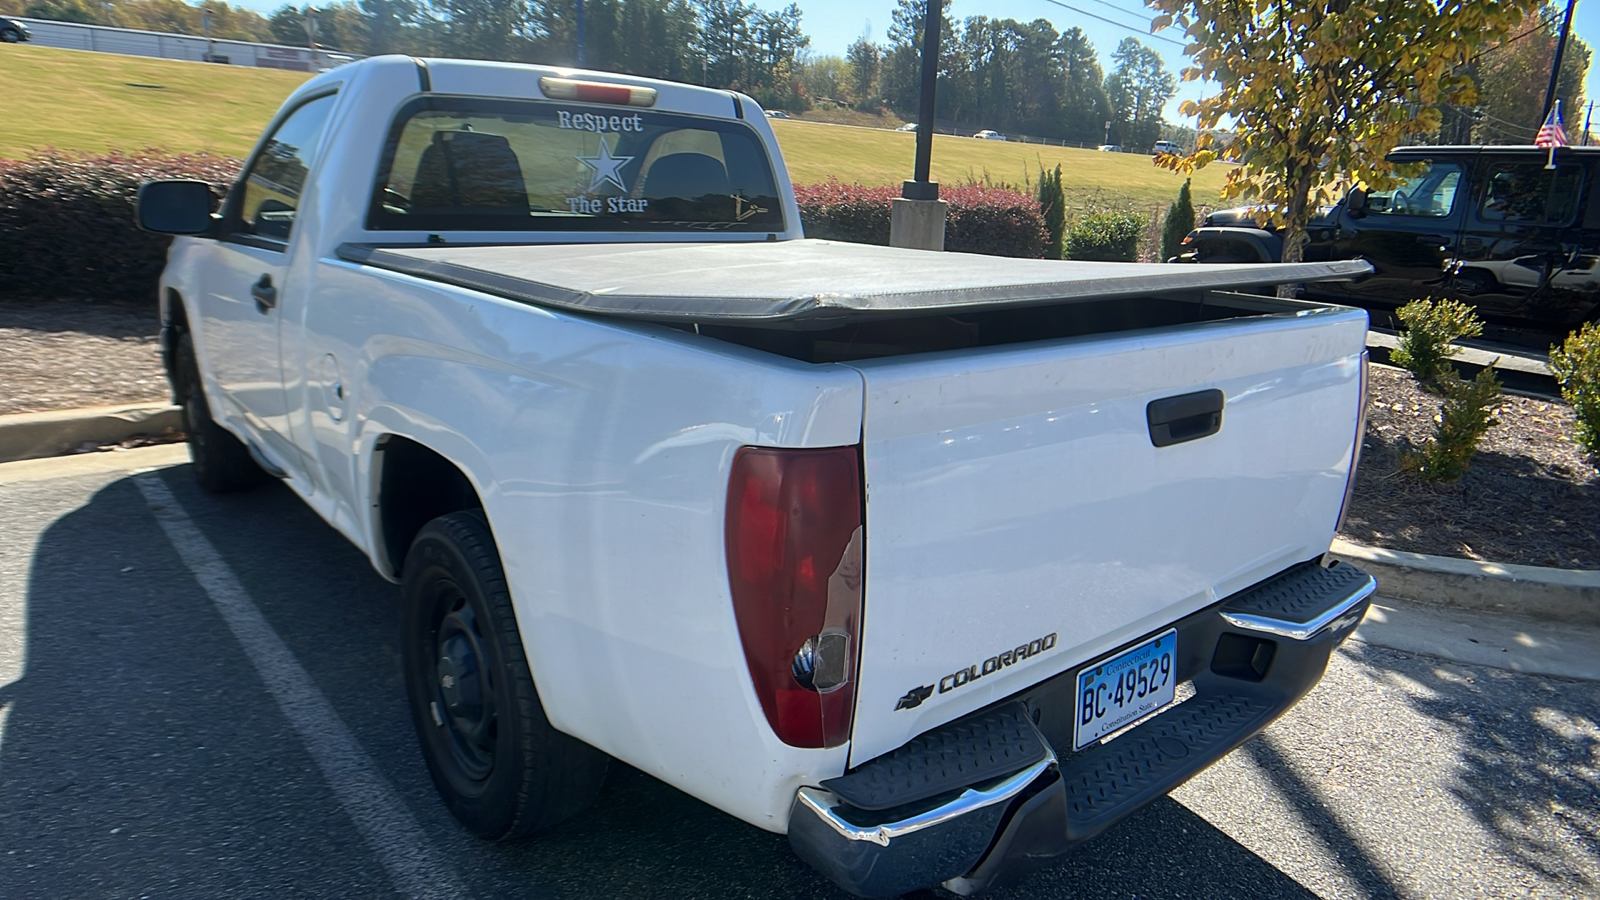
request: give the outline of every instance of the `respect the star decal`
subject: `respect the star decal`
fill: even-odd
[[[599,142],[599,153],[595,156],[581,156],[575,157],[595,172],[588,189],[592,192],[608,182],[612,183],[620,190],[627,191],[627,186],[623,181],[620,174],[621,167],[632,161],[634,157],[615,157],[611,155],[610,148],[602,137]]]

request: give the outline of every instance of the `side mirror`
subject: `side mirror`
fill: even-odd
[[[156,233],[175,235],[197,235],[209,232],[213,227],[212,210],[214,201],[210,186],[206,182],[181,180],[144,182],[136,195],[136,219],[140,229]]]
[[[1360,188],[1354,188],[1348,193],[1346,201],[1346,209],[1353,218],[1362,218],[1366,213],[1368,196],[1366,191]]]

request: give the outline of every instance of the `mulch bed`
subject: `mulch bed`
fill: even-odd
[[[1359,543],[1391,549],[1499,562],[1600,570],[1600,471],[1572,440],[1573,411],[1562,403],[1508,395],[1464,478],[1455,484],[1427,485],[1400,469],[1402,455],[1421,446],[1432,434],[1440,399],[1421,390],[1408,372],[1377,364],[1371,368],[1368,429],[1356,491],[1340,536]],[[154,306],[134,308],[70,302],[6,300],[0,308],[0,414],[168,399],[157,339],[158,321]]]
[[[65,301],[34,301],[5,298],[0,304],[0,415],[147,401],[166,402],[169,398],[159,350],[159,319],[154,303],[136,307]]]
[[[1371,368],[1367,435],[1355,494],[1340,536],[1359,543],[1391,549],[1496,562],[1600,570],[1600,472],[1572,438],[1574,415],[1567,404],[1518,396],[1506,396],[1495,417],[1499,423],[1485,435],[1465,477],[1453,484],[1428,485],[1401,469],[1403,455],[1419,448],[1433,433],[1441,399],[1420,389],[1412,376],[1403,370],[1374,364]]]

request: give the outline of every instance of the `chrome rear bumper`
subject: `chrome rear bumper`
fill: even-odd
[[[1332,652],[1358,625],[1376,583],[1352,566],[1307,563],[1290,569],[1177,624],[1180,678],[1193,683],[1194,695],[1105,742],[1062,756],[1057,748],[1071,748],[1077,671],[1065,672],[1013,698],[918,737],[903,748],[816,787],[800,788],[791,811],[789,835],[794,852],[846,890],[863,897],[889,897],[940,884],[957,894],[970,895],[1012,879],[1063,854],[1181,784],[1267,726],[1317,684]],[[992,775],[969,784],[958,783],[963,765]],[[996,761],[1014,763],[1005,773],[993,776]]]

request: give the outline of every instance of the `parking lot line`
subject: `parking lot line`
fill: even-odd
[[[455,898],[468,896],[467,889],[446,859],[438,852],[297,659],[261,613],[231,569],[177,501],[158,474],[148,472],[133,479],[172,545],[213,603],[320,770],[339,802],[383,865],[395,889],[404,896],[422,898]]]

